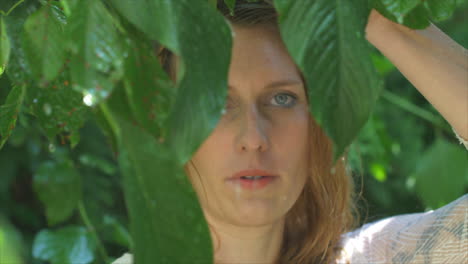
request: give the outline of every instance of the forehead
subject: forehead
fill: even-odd
[[[233,40],[233,47],[230,67],[229,72],[229,81],[232,87],[248,82],[260,87],[278,81],[301,81],[300,74],[296,65],[290,56],[281,38],[277,27],[265,25],[259,25],[257,26],[233,26],[234,35]]]

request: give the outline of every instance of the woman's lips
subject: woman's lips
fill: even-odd
[[[276,176],[265,176],[267,177],[263,177],[260,179],[255,179],[237,178],[229,179],[229,183],[234,186],[239,186],[246,190],[256,190],[264,188],[270,185],[276,181],[278,177]]]
[[[244,176],[262,176],[277,177],[278,175],[272,172],[270,172],[266,170],[253,168],[254,169],[249,169],[240,171],[232,175],[228,180],[239,179]]]

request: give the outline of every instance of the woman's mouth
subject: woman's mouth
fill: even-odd
[[[242,177],[231,179],[228,182],[234,185],[241,186],[243,189],[248,190],[256,190],[261,189],[269,185],[271,185],[271,183],[275,182],[278,177],[274,176],[242,176]]]

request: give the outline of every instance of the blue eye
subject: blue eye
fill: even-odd
[[[280,106],[288,107],[292,107],[295,104],[297,97],[291,94],[287,93],[277,93],[273,98],[279,105]]]

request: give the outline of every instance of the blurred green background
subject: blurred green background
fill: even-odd
[[[68,145],[61,145],[59,137],[54,143],[45,138],[34,118],[23,113],[11,137],[0,153],[0,254],[1,264],[31,263],[45,263],[32,257],[34,251],[41,251],[41,245],[62,245],[65,255],[73,251],[85,259],[88,251],[98,247],[99,254],[111,257],[117,257],[126,252],[132,243],[128,230],[127,214],[120,179],[120,173],[108,140],[102,133],[95,120],[89,120],[81,130],[81,141],[72,151]],[[386,80],[385,88],[370,119],[350,149],[350,169],[353,173],[360,198],[358,202],[361,209],[361,223],[369,222],[388,216],[437,209],[468,192],[468,153],[456,138],[450,126],[424,98],[382,55],[375,51],[373,59],[377,67]],[[81,201],[76,212],[61,212],[61,205],[71,201],[54,201],[57,207],[49,209],[63,213],[64,218],[72,216],[57,227],[87,226],[98,239],[100,246],[85,242],[90,238],[74,229],[67,233],[53,234],[44,231],[49,225],[46,217],[48,213],[42,203],[52,198],[38,195],[38,190],[47,189],[47,183],[59,179],[59,174],[71,174],[75,182],[65,182],[62,189],[48,191],[67,193],[67,188],[82,188],[83,197],[71,197]],[[460,1],[460,7],[451,19],[436,25],[464,47],[468,48],[468,1]],[[64,247],[70,240],[83,242],[82,247],[68,248]],[[4,74],[0,79],[0,87],[10,87]],[[2,103],[8,91],[0,88],[0,96]],[[40,179],[33,183],[33,177]]]

